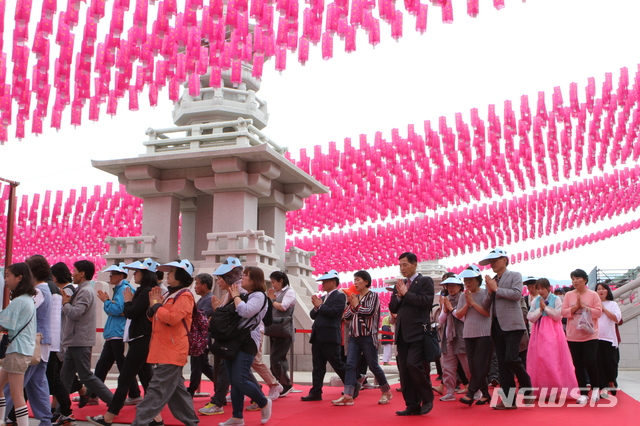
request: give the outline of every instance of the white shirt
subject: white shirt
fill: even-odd
[[[598,320],[599,335],[598,339],[601,340],[611,342],[614,347],[618,347],[619,344],[615,330],[615,322],[610,319],[604,312]],[[607,310],[615,315],[618,323],[621,317],[621,312],[617,302],[606,300],[602,302],[602,308]]]
[[[275,292],[276,298],[285,291],[281,304],[282,307],[285,311],[292,306],[296,305],[296,295],[294,291],[289,285],[282,290]]]

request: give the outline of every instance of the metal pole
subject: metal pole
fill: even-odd
[[[12,262],[12,256],[14,232],[15,214],[15,203],[16,189],[19,184],[18,182],[11,181],[6,179],[0,178],[0,181],[6,182],[10,185],[10,189],[8,202],[7,223],[6,241],[5,264],[5,270]],[[9,303],[9,289],[5,285],[3,300],[3,310]]]

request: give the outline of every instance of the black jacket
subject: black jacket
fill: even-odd
[[[145,336],[150,336],[152,329],[152,323],[146,315],[146,312],[149,307],[149,294],[152,287],[140,287],[135,291],[132,302],[125,302],[123,312],[126,318],[131,319],[131,322],[129,330],[129,339]]]
[[[433,303],[434,295],[434,284],[432,278],[423,276],[419,273],[416,278],[405,295],[401,299],[397,295],[397,290],[394,288],[392,297],[389,306],[390,312],[397,314],[396,323],[396,331],[395,335],[396,343],[401,335],[404,342],[414,342],[423,340],[424,330],[423,324],[430,325],[430,314]]]
[[[329,297],[323,297],[323,304],[317,309],[312,309],[309,314],[314,321],[310,338],[310,343],[330,343],[339,344],[342,342],[341,335],[341,325],[342,317],[346,304],[346,297],[344,293],[336,289]]]

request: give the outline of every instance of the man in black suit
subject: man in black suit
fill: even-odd
[[[405,279],[399,280],[395,286],[389,306],[390,312],[396,314],[396,332],[395,336],[398,353],[397,359],[403,396],[407,409],[395,413],[400,416],[421,415],[429,413],[433,407],[433,393],[430,378],[430,364],[424,360],[424,346],[423,339],[425,332],[425,328],[430,326],[430,311],[432,307],[434,295],[434,284],[432,279],[416,272],[417,266],[417,255],[407,252],[400,255],[399,260],[400,270]]]
[[[307,396],[300,397],[302,401],[322,401],[322,389],[326,368],[327,361],[345,383],[345,366],[340,355],[341,347],[341,322],[346,303],[346,297],[344,293],[338,290],[339,280],[338,274],[334,269],[319,278],[326,295],[321,298],[315,295],[311,297],[314,308],[309,313],[314,322],[310,339],[312,346],[312,361],[313,365],[312,378],[312,387]]]

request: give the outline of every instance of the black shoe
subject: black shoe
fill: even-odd
[[[421,414],[421,410],[409,409],[408,407],[407,409],[400,411],[396,411],[396,415],[401,416],[416,416]]]
[[[90,417],[92,416],[86,416],[86,420],[90,423],[97,426],[108,426],[112,425],[112,423],[106,422],[103,416],[101,415],[97,415],[99,416]]]
[[[79,408],[81,408],[85,407],[88,403],[90,399],[90,396],[88,395],[80,395],[78,404]]]
[[[149,426],[165,426],[164,421],[160,421],[158,422],[154,420],[152,420],[149,424]]]
[[[474,402],[473,398],[469,398],[465,396],[458,401],[469,406],[471,406]]]
[[[315,395],[309,394],[309,395],[301,397],[301,400],[304,401],[322,401],[322,396],[320,395]]]
[[[362,384],[358,382],[357,381],[354,390],[353,399],[355,399],[358,397],[359,393],[362,388]]]
[[[476,405],[484,405],[490,403],[491,399],[492,398],[488,397],[486,398],[482,398],[477,400],[475,404]]]
[[[430,402],[422,405],[422,406],[419,413],[421,415],[425,415],[429,413],[432,409],[433,408],[433,404],[434,403]]]

